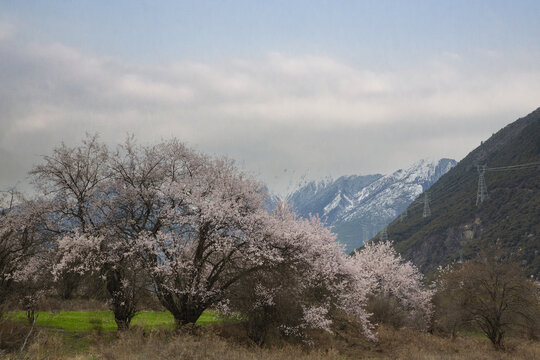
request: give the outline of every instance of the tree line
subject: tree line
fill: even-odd
[[[119,330],[128,330],[131,320],[141,308],[141,299],[151,296],[173,315],[178,327],[195,323],[206,309],[218,309],[221,313],[242,318],[252,339],[262,345],[271,330],[286,336],[305,338],[307,333],[314,329],[332,332],[336,320],[343,316],[353,319],[367,338],[376,339],[375,322],[384,321],[389,309],[398,313],[402,323],[426,330],[433,329],[435,288],[425,285],[423,276],[412,263],[404,261],[393,249],[390,242],[372,243],[351,255],[345,255],[330,229],[318,218],[300,219],[286,203],[278,203],[273,211],[267,211],[268,195],[263,184],[239,170],[231,159],[201,154],[175,139],[142,146],[132,136],[112,149],[95,136],[88,136],[76,147],[58,146],[30,171],[36,195],[29,199],[15,192],[4,193],[0,213],[0,306],[16,294],[32,320],[40,298],[55,291],[66,299],[78,288],[92,283],[103,289]],[[451,280],[444,280],[445,289],[450,289]]]

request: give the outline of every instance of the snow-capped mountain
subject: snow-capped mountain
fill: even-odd
[[[312,182],[289,195],[287,199],[301,216],[307,217],[310,213],[319,216],[332,226],[338,237],[338,241],[344,244],[347,252],[354,250],[376,234],[408,207],[416,198],[456,164],[456,160],[448,159],[439,160],[421,160],[414,164],[406,170],[400,169],[389,175],[343,176],[334,181],[321,182],[317,183]]]
[[[328,179],[318,182],[311,182],[300,188],[287,197],[287,201],[292,204],[297,213],[303,217],[307,217],[311,214],[326,218],[329,223],[335,220],[334,214],[337,214],[340,209],[348,205],[351,198],[365,187],[383,176],[379,174],[374,175],[360,176],[357,175],[343,176],[336,180]]]

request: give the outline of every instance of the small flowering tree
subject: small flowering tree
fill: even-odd
[[[284,204],[278,204],[269,219],[267,236],[272,247],[277,250],[275,260],[239,282],[228,294],[228,312],[239,312],[245,317],[248,334],[259,344],[265,343],[269,331],[278,331],[285,336],[296,336],[306,340],[309,330],[318,329],[331,332],[336,314],[343,313],[359,322],[367,339],[376,340],[371,314],[368,310],[369,301],[376,296],[383,295],[393,297],[410,317],[423,320],[425,324],[431,315],[431,291],[422,285],[422,276],[411,263],[403,261],[395,252],[389,242],[370,244],[352,256],[346,256],[335,241],[335,235],[316,218],[300,219]]]
[[[268,228],[268,237],[279,255],[276,261],[270,263],[264,268],[252,274],[236,286],[228,295],[229,307],[247,317],[245,323],[249,335],[257,343],[262,345],[270,332],[278,332],[286,337],[293,336],[309,341],[308,334],[310,330],[332,331],[333,319],[337,312],[345,311],[359,320],[364,328],[367,335],[371,335],[367,314],[364,310],[366,295],[371,287],[371,281],[368,277],[353,272],[343,251],[335,240],[335,236],[318,218],[300,219],[284,204],[278,204],[271,216]]]
[[[40,229],[45,208],[44,204],[39,201],[27,201],[19,194],[14,191],[0,193],[0,307],[4,304],[10,294],[13,295],[15,291],[31,309],[43,291],[43,279],[39,276],[47,273],[44,270],[48,262],[49,251],[48,240]],[[24,289],[32,289],[32,293],[25,292]]]
[[[354,253],[349,260],[352,273],[358,276],[369,277],[372,281],[368,295],[375,296],[390,297],[396,301],[401,308],[410,318],[414,318],[415,322],[422,327],[427,327],[433,313],[431,300],[434,292],[430,289],[423,285],[423,276],[411,262],[405,261],[396,253],[392,246],[391,242],[386,241],[378,243],[367,243],[364,248]]]

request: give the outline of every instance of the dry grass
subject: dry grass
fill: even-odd
[[[298,346],[286,346],[278,348],[264,349],[253,346],[240,345],[226,340],[208,331],[196,335],[184,333],[178,334],[171,338],[170,333],[164,332],[154,332],[147,334],[140,332],[133,334],[123,334],[116,340],[109,344],[102,344],[94,350],[98,358],[110,360],[147,359],[263,359],[271,360],[302,359],[339,359],[339,355],[335,352],[316,349],[308,352]],[[122,350],[128,348],[132,348],[137,350],[128,352]]]
[[[18,321],[13,321],[9,319],[5,318],[0,318],[0,359],[3,352],[12,352],[17,350],[21,348],[28,334],[30,333],[29,341],[33,340],[30,331],[31,327],[27,323],[23,323]]]
[[[110,335],[100,334],[87,335],[91,338],[92,344],[87,351],[76,354],[71,354],[66,350],[65,345],[60,335],[51,333],[41,332],[22,357],[18,353],[13,353],[5,359],[37,359],[80,360],[84,359],[101,360],[124,360],[139,359],[143,360],[164,359],[213,359],[217,360],[236,359],[288,360],[299,359],[343,359],[337,352],[318,349],[307,351],[301,347],[290,345],[278,348],[264,349],[232,343],[208,331],[204,331],[199,334],[192,334],[184,332],[176,333],[167,330],[146,332],[140,328],[134,328],[128,332]]]
[[[69,359],[116,360],[139,359],[149,360],[160,359],[250,359],[277,360],[300,359],[415,359],[421,360],[436,359],[451,360],[474,359],[540,359],[540,342],[531,342],[523,340],[509,340],[506,351],[496,351],[485,338],[469,336],[460,336],[454,340],[424,333],[380,327],[378,343],[370,343],[357,336],[352,329],[331,335],[320,335],[315,338],[317,344],[309,349],[299,344],[294,345],[276,342],[273,346],[261,349],[251,344],[243,335],[241,329],[232,327],[225,330],[217,326],[213,329],[198,329],[190,331],[175,332],[168,330],[158,330],[146,331],[137,327],[125,333],[90,333],[81,339],[66,338],[64,334],[43,329],[39,331],[22,358],[27,359]],[[70,346],[72,341],[80,341],[84,345],[78,348]],[[20,359],[19,354],[13,353],[8,359]]]

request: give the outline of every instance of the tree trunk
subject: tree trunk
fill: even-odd
[[[197,308],[187,307],[189,308],[185,308],[181,311],[174,314],[175,320],[177,328],[180,328],[184,326],[189,324],[193,324],[194,325],[198,319],[202,314],[204,310],[202,310]]]
[[[80,282],[80,276],[70,273],[64,273],[59,285],[60,289],[60,294],[63,300],[67,300],[72,299],[74,294],[78,287]]]
[[[169,310],[175,319],[177,329],[189,324],[195,324],[198,319],[207,307],[202,303],[186,295],[184,296],[177,296],[164,289],[160,289],[158,293],[158,297],[162,305],[168,310]]]
[[[113,311],[118,330],[121,331],[129,329],[129,325],[136,312],[135,299],[130,293],[130,289],[125,289],[122,285],[123,276],[119,271],[111,271],[107,276],[107,285],[106,283],[107,290],[111,297],[112,303],[112,311]]]
[[[119,318],[115,313],[115,321],[117,325],[117,330],[120,331],[124,331],[129,329],[129,323],[130,323],[125,317],[121,317]]]

